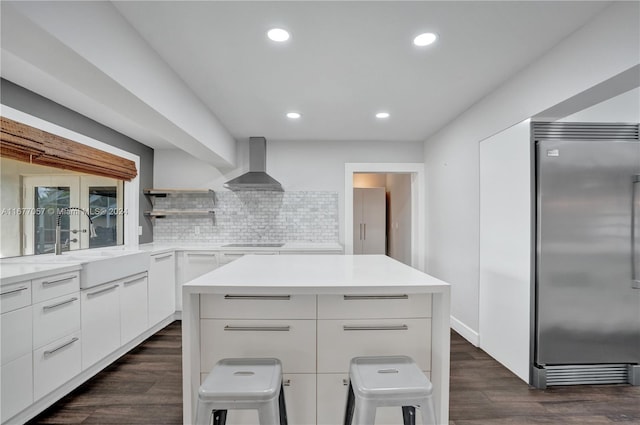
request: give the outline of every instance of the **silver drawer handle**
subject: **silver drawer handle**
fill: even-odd
[[[71,299],[64,301],[51,305],[47,306],[43,306],[43,311],[46,311],[50,309],[55,309],[53,308],[59,307],[63,305],[71,303],[78,300],[78,298],[76,297],[71,298]]]
[[[71,277],[67,277],[60,279],[52,281],[43,281],[41,285],[46,286],[58,284],[71,280],[75,278],[75,276],[69,276]]]
[[[266,326],[262,327],[258,326],[227,326],[223,327],[225,331],[290,331],[290,326]]]
[[[167,254],[160,256],[152,256],[156,261],[159,260],[168,258],[174,255],[172,254],[174,253],[169,253],[171,254]]]
[[[408,299],[408,294],[399,294],[397,295],[344,295],[344,300],[377,300],[398,299]]]
[[[198,256],[203,257],[215,257],[216,255],[216,253],[188,253],[187,256],[191,256],[196,257]]]
[[[9,294],[21,292],[28,289],[28,287],[24,286],[26,287],[22,287],[12,290],[0,293],[0,296],[8,295]]]
[[[228,295],[223,296],[225,300],[290,300],[292,296],[288,295]]]
[[[131,280],[123,282],[123,285],[129,285],[137,282],[142,281],[144,280],[146,276],[144,276]]]
[[[401,325],[381,326],[377,326],[343,326],[343,331],[370,331],[403,330],[403,331],[408,330],[408,325]]]
[[[118,287],[118,285],[112,285],[112,286],[102,289],[92,293],[87,293],[87,297],[95,296],[96,295],[106,292],[110,291]]]
[[[44,356],[48,356],[53,354],[58,351],[70,345],[79,340],[79,338],[78,337],[74,337],[69,341],[61,345],[54,349],[50,350],[44,351]]]
[[[287,387],[291,385],[291,379],[287,379],[283,381],[283,386],[286,386]]]

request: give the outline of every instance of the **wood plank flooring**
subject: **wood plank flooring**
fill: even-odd
[[[481,350],[472,346],[456,333],[452,331],[450,425],[537,425],[542,424],[561,425],[566,424],[597,425],[601,424],[640,425],[640,387],[617,385],[555,387],[543,391],[531,388]],[[182,424],[181,355],[181,335],[180,322],[174,322],[153,336],[105,370],[28,423],[31,424]]]

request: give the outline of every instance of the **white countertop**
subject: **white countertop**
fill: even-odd
[[[186,293],[219,293],[229,291],[236,293],[248,292],[265,294],[280,290],[286,290],[290,293],[312,293],[316,294],[343,293],[346,289],[351,293],[368,293],[381,294],[401,291],[411,293],[428,293],[439,292],[449,287],[447,283],[383,255],[286,255],[272,256],[248,255],[186,283],[183,287]]]
[[[29,263],[8,263],[2,262],[0,265],[0,285],[7,285],[26,280],[35,279],[42,277],[51,275],[53,273],[64,273],[72,271],[76,271],[81,269],[81,263],[75,263],[64,262],[56,263],[43,263],[39,264]]]

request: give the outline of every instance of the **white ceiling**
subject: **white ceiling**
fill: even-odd
[[[440,1],[299,1],[113,1],[121,14],[216,117],[235,139],[264,135],[269,140],[317,141],[343,140],[422,141],[507,80],[599,13],[608,3],[595,1]],[[65,90],[53,90],[17,71],[7,73],[3,68],[3,77],[43,94],[81,113],[94,110],[101,99],[88,99],[83,107],[82,96],[65,95]],[[135,136],[145,134],[130,113],[120,127],[113,115],[103,114],[106,124],[126,134]],[[424,31],[437,32],[440,38],[436,45],[418,49],[411,44],[414,36]],[[266,38],[266,31],[274,26],[290,30],[291,39],[283,44],[275,44]],[[167,140],[143,137],[143,142],[151,146],[167,147]],[[285,112],[297,110],[304,115],[298,122],[286,119]],[[373,114],[383,110],[392,114],[388,120],[377,120]],[[94,113],[91,117],[100,121],[100,114]]]

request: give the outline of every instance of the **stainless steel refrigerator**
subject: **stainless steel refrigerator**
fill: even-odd
[[[536,152],[536,238],[533,319],[532,385],[536,386],[605,383],[630,383],[640,386],[640,144],[637,124],[536,123],[532,124],[532,135]]]

